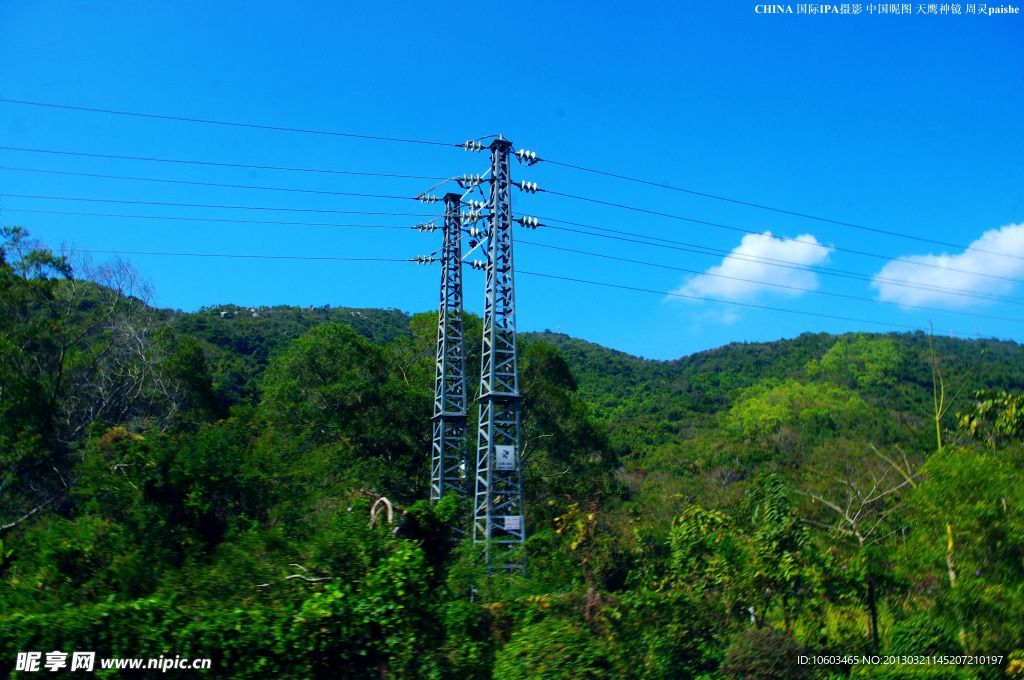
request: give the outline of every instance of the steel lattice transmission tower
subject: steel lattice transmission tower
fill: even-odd
[[[461,196],[455,193],[444,195],[445,211],[441,265],[442,269],[438,320],[433,420],[433,434],[430,496],[432,501],[439,500],[446,492],[453,491],[463,495],[467,494],[467,409],[463,323],[462,229],[460,216]]]
[[[525,539],[520,440],[521,410],[517,363],[511,199],[510,154],[512,143],[500,137],[490,145],[491,157],[490,215],[487,232],[488,250],[482,344],[479,422],[477,445],[473,523],[473,540],[483,544],[487,570],[522,568],[522,545]]]

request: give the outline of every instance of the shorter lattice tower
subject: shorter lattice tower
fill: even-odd
[[[468,494],[467,459],[467,423],[465,365],[463,325],[462,229],[460,215],[462,197],[454,192],[444,196],[445,210],[441,264],[442,268],[437,332],[435,388],[434,395],[430,498],[434,502],[450,491],[462,494]]]

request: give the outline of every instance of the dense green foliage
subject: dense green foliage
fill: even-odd
[[[102,657],[209,656],[213,675],[229,677],[584,678],[998,677],[1024,669],[1024,350],[1013,342],[933,340],[923,335],[804,335],[794,340],[730,346],[669,362],[647,361],[553,333],[520,336],[529,563],[525,572],[487,578],[462,530],[468,508],[456,496],[426,503],[436,315],[376,310],[212,307],[188,314],[150,308],[130,270],[120,265],[80,272],[15,229],[4,229],[0,261],[0,672],[11,671],[17,651],[94,650]],[[958,668],[799,664],[800,654],[836,655],[1002,654],[1003,664]],[[393,525],[370,506],[383,495],[397,507]],[[467,347],[470,375],[479,368],[479,346]],[[479,338],[480,320],[467,316],[467,338]]]

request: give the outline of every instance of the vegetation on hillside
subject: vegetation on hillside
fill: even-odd
[[[188,314],[151,308],[138,278],[123,264],[82,270],[30,240],[24,229],[4,228],[0,257],[0,672],[11,672],[18,651],[93,650],[101,657],[210,657],[215,677],[620,678],[1024,677],[1024,351],[1017,343],[930,338],[922,334],[846,335],[807,334],[793,340],[729,346],[669,362],[647,361],[554,333],[521,335],[529,563],[524,573],[487,578],[465,533],[467,505],[452,495],[431,506],[427,486],[436,315],[382,310],[212,307]],[[841,658],[874,655],[1000,655],[1001,664],[973,666],[863,666]],[[370,518],[370,505],[384,495],[399,508],[394,523]],[[801,654],[829,655],[831,665],[799,665]],[[480,319],[468,316],[466,337],[480,337]],[[469,374],[479,368],[479,348],[469,344]]]

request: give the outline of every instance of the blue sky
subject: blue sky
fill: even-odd
[[[543,194],[514,196],[516,211],[706,246],[734,256],[729,259],[551,230],[517,233],[517,268],[563,276],[963,334],[1022,340],[1024,260],[980,251],[1024,255],[1024,88],[1024,18],[1020,16],[762,16],[747,2],[446,4],[382,3],[10,2],[0,3],[0,97],[286,126],[449,141],[499,133],[549,159],[633,175],[678,186],[957,244],[985,239],[971,252],[740,206],[552,166],[513,167],[515,175],[550,189],[738,227],[755,233],[741,233]],[[154,220],[27,213],[22,210],[58,210],[226,219],[412,224],[419,218],[293,214],[14,198],[13,193],[128,200],[370,211],[438,212],[440,207],[399,201],[153,183],[0,170],[0,215],[4,224],[23,224],[44,241],[98,249],[407,258],[436,249],[438,235],[410,231]],[[440,176],[484,171],[486,155],[444,148],[149,120],[0,104],[0,145],[83,152]],[[891,330],[861,321],[840,321],[522,276],[516,280],[520,330],[557,330],[643,356],[667,359],[730,342],[792,337],[806,331]],[[424,311],[436,307],[439,268],[413,265],[138,256],[128,258],[153,282],[158,304],[189,310],[218,304],[326,304]],[[322,190],[415,195],[432,182],[163,164],[0,151],[0,166]],[[698,275],[545,249],[527,241],[641,260],[717,276]],[[853,279],[763,265],[764,256],[859,274]],[[484,291],[481,273],[466,271],[467,308],[479,312]],[[1016,300],[983,300],[934,291],[935,286]],[[925,267],[853,254],[850,249],[925,262]],[[821,295],[822,291],[889,302],[858,301]],[[915,288],[870,281],[877,275]]]

